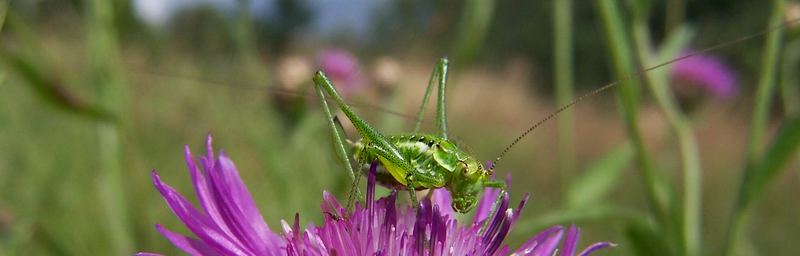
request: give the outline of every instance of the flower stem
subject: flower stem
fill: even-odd
[[[800,113],[800,103],[795,99],[800,99],[800,91],[798,91],[798,87],[800,87],[800,80],[797,73],[795,72],[800,66],[800,40],[794,40],[785,47],[785,51],[782,68],[781,90],[780,95],[782,96],[783,106],[788,116],[798,116]],[[797,178],[800,178],[800,161],[796,161],[798,164],[795,165]],[[800,160],[800,154],[795,157]]]
[[[740,230],[746,221],[746,213],[749,203],[747,199],[745,188],[748,181],[744,178],[749,176],[748,172],[753,169],[748,167],[754,165],[757,161],[759,157],[759,152],[763,139],[768,116],[768,109],[770,104],[776,81],[778,63],[780,51],[784,30],[775,30],[766,38],[766,49],[763,56],[762,63],[762,68],[757,90],[750,133],[750,140],[747,150],[746,161],[744,170],[739,188],[739,196],[729,219],[730,223],[724,248],[724,255],[733,255],[737,249],[737,243],[744,232]],[[785,5],[785,0],[773,0],[773,8],[769,22],[768,27],[776,27],[783,21]]]
[[[629,37],[626,33],[616,1],[608,0],[596,1],[607,36],[608,44],[610,48],[616,76],[621,80],[617,90],[621,105],[627,132],[636,153],[637,164],[645,185],[646,195],[657,218],[662,224],[667,222],[668,210],[668,199],[663,196],[659,188],[659,181],[646,150],[638,124],[638,88],[633,80],[627,78],[634,73],[633,54],[631,50]]]
[[[557,107],[567,105],[574,97],[573,81],[572,24],[572,0],[559,0],[553,2],[554,14],[554,45],[555,87],[556,101]],[[574,134],[574,116],[570,110],[561,114],[557,120],[558,126],[559,172],[561,176],[561,183],[565,184],[570,181],[575,169],[575,152],[573,136]]]
[[[458,38],[456,41],[456,62],[461,63],[466,63],[473,59],[478,53],[489,30],[491,21],[493,17],[496,1],[490,1],[470,0],[465,2],[461,20],[459,25]]]
[[[747,161],[751,163],[755,161],[758,157],[760,148],[764,139],[764,131],[767,123],[769,107],[776,82],[778,67],[778,63],[782,39],[784,34],[783,30],[774,30],[768,37],[766,43],[766,50],[763,56],[762,63],[762,68],[757,90],[751,130],[750,131],[750,139],[747,154]],[[781,24],[783,20],[784,8],[785,4],[784,0],[773,0],[773,8],[768,27],[775,27]]]
[[[701,166],[697,142],[693,132],[690,120],[683,114],[669,90],[669,83],[666,69],[649,71],[645,76],[656,101],[660,108],[664,113],[669,124],[678,141],[681,156],[684,182],[684,195],[682,218],[683,255],[700,255],[701,242],[701,220],[702,178]],[[662,46],[663,52],[658,56],[652,56],[653,49],[650,49],[650,36],[645,19],[636,19],[633,31],[635,40],[641,61],[645,67],[657,65],[662,59],[668,59],[677,54],[688,39],[688,32],[677,27],[674,34],[676,38]]]

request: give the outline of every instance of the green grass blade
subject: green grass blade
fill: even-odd
[[[583,209],[563,209],[552,211],[536,217],[537,218],[522,219],[514,226],[514,233],[528,234],[535,233],[554,225],[559,225],[571,223],[593,221],[601,221],[622,220],[632,222],[641,221],[646,217],[634,210],[622,207],[603,204],[597,204],[592,207]]]
[[[600,17],[606,31],[607,38],[616,77],[623,80],[616,89],[621,103],[627,134],[634,148],[637,162],[646,190],[647,199],[660,222],[666,222],[668,218],[669,198],[660,193],[658,176],[653,167],[648,153],[645,148],[638,122],[638,98],[639,92],[638,85],[633,79],[626,79],[635,73],[634,54],[629,35],[627,33],[617,1],[605,0],[596,1]]]
[[[768,186],[782,171],[786,170],[785,166],[798,152],[798,146],[800,146],[800,115],[786,121],[783,127],[775,137],[772,144],[768,149],[763,159],[757,163],[752,165],[746,169],[740,188],[738,200],[731,214],[724,255],[733,255],[742,248],[738,245],[743,234],[742,226],[747,222],[748,211],[750,204],[756,200],[760,194],[764,192]]]
[[[572,0],[553,0],[554,26],[554,56],[555,78],[555,94],[557,107],[566,105],[574,98],[573,77],[572,12]],[[558,163],[561,182],[564,183],[570,180],[575,170],[575,147],[573,138],[574,136],[574,116],[572,111],[567,111],[560,114],[557,120],[558,128],[558,153],[559,159]]]
[[[572,209],[588,207],[603,201],[602,199],[615,188],[618,182],[620,181],[619,176],[633,158],[633,149],[630,143],[625,143],[609,153],[596,162],[580,177],[573,182],[569,188],[566,195],[567,208]]]
[[[774,30],[768,36],[766,42],[766,49],[764,53],[761,65],[762,67],[757,88],[756,95],[755,106],[753,112],[753,118],[751,124],[750,139],[747,151],[747,161],[752,162],[757,159],[765,134],[765,129],[767,122],[770,104],[776,82],[778,71],[778,62],[781,53],[782,41],[785,30]],[[771,16],[768,27],[776,27],[782,23],[785,6],[785,0],[773,0],[773,7]]]
[[[482,45],[488,31],[493,17],[495,5],[495,1],[469,0],[465,4],[461,21],[459,27],[458,37],[455,48],[457,55],[455,61],[461,65],[466,64],[476,56]]]
[[[645,77],[658,105],[664,113],[672,131],[676,135],[681,157],[681,167],[683,171],[684,185],[682,212],[677,214],[681,222],[682,239],[684,247],[683,254],[688,256],[701,254],[701,221],[702,175],[698,144],[689,119],[680,109],[670,90],[667,68],[648,72]],[[690,39],[690,33],[687,28],[678,29],[671,33],[657,57],[650,54],[657,51],[651,49],[650,34],[648,30],[646,19],[636,19],[634,33],[640,58],[644,66],[649,67],[673,58],[683,49]]]
[[[61,86],[61,82],[44,74],[53,72],[44,72],[40,65],[36,65],[35,62],[18,54],[14,54],[4,48],[0,47],[0,57],[9,69],[18,75],[29,85],[38,96],[47,103],[59,109],[75,114],[99,120],[105,120],[109,121],[113,119],[109,113],[95,106],[92,106],[75,96]]]
[[[632,248],[636,255],[643,255],[660,256],[675,255],[675,248],[673,248],[666,243],[667,239],[664,238],[664,233],[657,231],[658,227],[650,223],[643,221],[633,221],[628,224],[626,228],[626,236],[630,243],[630,247]]]
[[[120,142],[121,133],[120,124],[116,122],[98,121],[96,125],[97,149],[97,157],[99,169],[97,186],[99,201],[103,208],[103,215],[113,253],[118,255],[130,253],[134,248],[130,209],[127,198],[124,167]],[[88,34],[87,43],[90,62],[90,81],[96,89],[98,105],[116,114],[121,113],[122,89],[122,77],[119,71],[120,63],[116,29],[115,25],[113,1],[99,0],[94,0],[86,4],[87,11],[86,22]]]
[[[79,98],[73,93],[67,90],[62,79],[47,65],[51,59],[45,57],[44,51],[39,43],[41,41],[27,25],[27,21],[15,15],[8,15],[8,23],[15,38],[19,41],[20,49],[10,49],[6,44],[0,45],[0,60],[10,72],[19,76],[35,93],[40,98],[50,105],[73,114],[99,120],[112,120],[113,118],[108,112]]]
[[[800,69],[800,39],[795,39],[794,41],[786,45],[785,52],[783,55],[781,75],[782,75],[781,84],[781,95],[785,110],[790,115],[800,113],[800,102],[796,99],[800,99],[800,78],[796,71]]]
[[[742,188],[739,200],[739,208],[745,208],[757,198],[780,173],[786,169],[785,167],[797,152],[800,145],[800,115],[786,121],[781,129],[776,135],[766,153],[762,159],[757,164],[745,171],[744,179],[742,183]]]
[[[757,89],[753,114],[745,163],[745,169],[739,191],[739,198],[737,203],[731,214],[730,222],[724,247],[723,255],[731,255],[737,251],[737,245],[742,232],[741,227],[746,221],[746,206],[754,193],[758,189],[753,187],[747,179],[756,174],[750,174],[758,168],[755,168],[763,138],[768,116],[768,110],[774,90],[774,86],[778,68],[777,69],[784,30],[775,30],[770,33],[766,40],[766,49],[763,56],[761,72]],[[785,6],[785,1],[781,0],[773,0],[773,7],[769,22],[768,27],[775,27],[783,22]],[[765,174],[757,174],[760,176]]]

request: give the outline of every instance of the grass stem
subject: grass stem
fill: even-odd
[[[744,231],[740,230],[746,221],[746,213],[748,204],[745,189],[747,181],[746,177],[750,176],[749,171],[754,169],[749,167],[753,166],[757,161],[759,156],[759,151],[763,142],[765,129],[768,119],[768,112],[776,81],[780,51],[784,30],[776,30],[771,32],[766,39],[766,49],[763,56],[762,63],[762,67],[756,93],[755,104],[750,133],[750,139],[747,151],[745,166],[739,188],[739,195],[731,214],[723,255],[733,255],[737,250],[737,245],[741,238],[740,237]],[[775,27],[783,23],[785,4],[785,0],[773,0],[773,7],[768,27]]]
[[[554,45],[555,89],[556,101],[557,107],[566,105],[574,98],[573,79],[573,53],[572,4],[572,0],[558,0],[553,2],[554,12]],[[559,173],[560,173],[562,184],[570,181],[575,169],[575,147],[573,138],[574,136],[574,116],[570,110],[561,114],[557,120],[558,124]]]
[[[645,77],[658,105],[665,115],[670,127],[677,138],[681,159],[681,167],[683,171],[684,185],[681,231],[682,231],[683,255],[700,255],[701,241],[702,176],[698,145],[689,118],[683,114],[671,93],[669,85],[668,69],[662,69],[648,72]],[[641,62],[646,67],[657,65],[663,59],[670,59],[679,53],[688,40],[688,32],[679,28],[673,33],[674,37],[662,46],[662,53],[657,56],[652,56],[654,51],[649,40],[650,36],[646,21],[642,19],[636,19],[633,32]]]
[[[98,175],[98,192],[100,204],[105,215],[106,224],[110,237],[111,246],[116,255],[130,254],[134,248],[129,217],[128,205],[125,195],[125,187],[121,155],[119,123],[105,120],[96,120],[98,161],[100,171]],[[88,43],[90,58],[90,65],[91,79],[97,91],[98,105],[112,113],[119,115],[121,80],[117,68],[119,64],[114,17],[113,1],[94,0],[87,4],[89,14],[87,18]]]

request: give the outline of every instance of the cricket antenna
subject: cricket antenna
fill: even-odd
[[[567,104],[560,107],[532,125],[505,148],[501,152],[494,160],[489,162],[489,173],[492,173],[494,169],[505,155],[512,148],[531,132],[546,122],[554,118],[560,113],[570,108],[584,99],[589,98],[615,86],[621,83],[637,78],[643,77],[645,73],[674,63],[686,59],[708,52],[765,35],[788,26],[794,23],[800,22],[800,17],[795,19],[787,20],[775,26],[759,32],[715,45],[695,51],[660,64],[643,69],[641,69],[634,73],[628,75],[582,95],[576,98]]]

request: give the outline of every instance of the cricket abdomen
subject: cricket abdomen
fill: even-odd
[[[431,135],[402,135],[388,137],[389,142],[396,147],[402,156],[406,159],[413,170],[392,170],[392,168],[398,168],[378,157],[370,146],[370,142],[361,140],[355,143],[354,157],[358,163],[365,163],[360,167],[362,171],[367,172],[372,161],[379,160],[380,164],[376,176],[376,181],[383,186],[394,189],[406,189],[408,182],[405,178],[409,172],[413,172],[415,179],[414,184],[416,190],[444,187],[447,183],[454,169],[454,164],[441,157],[435,157],[437,154],[441,156],[448,147],[442,147],[453,144],[439,137]]]

